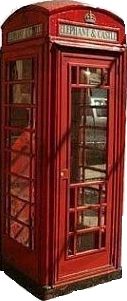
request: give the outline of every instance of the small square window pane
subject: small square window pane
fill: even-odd
[[[78,206],[83,206],[88,204],[91,205],[98,204],[99,202],[99,190],[97,184],[96,186],[83,188],[79,188],[78,199]]]
[[[10,85],[9,94],[9,103],[26,104],[31,104],[35,101],[33,101],[34,96],[34,92],[32,84],[26,83],[22,83],[24,84],[16,84]]]
[[[32,135],[29,131],[22,130],[22,131],[18,129],[13,129],[15,130],[10,130],[6,132],[6,147],[13,150],[22,152],[30,154],[35,153],[35,136],[34,132]]]
[[[31,121],[31,113],[32,113],[30,109],[26,108],[18,108],[20,107],[12,108],[14,107],[10,108],[9,113],[9,122],[8,122],[10,126],[18,126],[24,128],[26,128],[32,126]]]
[[[79,252],[83,252],[91,250],[98,249],[99,247],[99,231],[95,232],[91,232],[85,233],[81,235],[77,236],[77,253]]]
[[[20,80],[24,80],[29,79],[30,81],[33,77],[33,66],[32,59],[26,59],[22,60],[18,60],[10,62],[9,67],[10,67],[9,69],[10,73],[9,80],[13,81]]]
[[[19,198],[23,199],[29,202],[30,200],[30,184],[29,180],[23,179],[17,176],[10,175],[9,179],[10,181],[9,187],[10,189],[10,194],[11,194],[18,197]]]
[[[22,244],[27,247],[29,247],[30,231],[28,227],[24,226],[19,223],[12,221],[11,220],[10,231],[10,237],[14,239],[18,242]]]
[[[93,227],[98,227],[99,225],[99,211],[95,209],[96,210],[90,209],[86,209],[77,213],[77,228],[80,229],[87,229]]]
[[[109,81],[109,74],[108,69],[104,68],[103,69],[101,68],[82,67],[80,69],[79,76],[79,80],[80,84],[85,84],[98,86],[99,85],[107,85]]]
[[[15,173],[21,176],[30,177],[31,164],[31,160],[29,156],[21,153],[19,152],[11,152],[10,155],[10,163],[9,170],[11,173]]]

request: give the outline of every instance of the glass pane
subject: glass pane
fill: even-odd
[[[108,69],[102,68],[104,69],[97,68],[85,67],[81,67],[79,73],[79,83],[83,84],[96,85],[107,85],[108,83]]]
[[[102,129],[99,129],[95,127],[91,127],[93,128],[86,128],[85,132],[86,136],[85,139],[86,137],[86,145],[87,149],[90,149],[95,150],[93,149],[99,150],[97,149],[101,150],[105,150],[106,148],[106,131]]]
[[[15,80],[32,79],[33,77],[32,59],[26,59],[22,60],[18,60],[10,62],[10,67],[9,69],[10,73],[9,80],[13,81]]]
[[[25,104],[32,104],[33,102],[33,88],[32,84],[26,83],[22,84],[16,84],[10,85],[9,97],[9,101],[10,103]]]
[[[86,110],[86,125],[89,126],[99,127],[104,128],[106,127],[107,119],[107,100],[108,94],[106,89],[94,88],[90,89],[87,89],[88,93],[87,95]]]
[[[101,222],[100,220],[101,224],[102,227],[106,225],[106,208],[102,207],[101,210]]]
[[[72,109],[71,134],[71,183],[79,182],[83,182],[89,179],[102,179],[106,177],[106,152],[107,134],[106,130],[107,118],[107,91],[103,89],[80,89],[72,88]]]
[[[97,171],[89,169],[86,168],[84,172],[84,176],[86,180],[92,180],[97,179],[97,180],[101,179],[105,179],[106,177],[106,173],[99,171]]]
[[[75,207],[75,190],[74,189],[70,189],[70,202],[69,200],[70,206],[68,207],[73,208]]]
[[[85,188],[81,188],[79,189],[78,200],[78,206],[91,205],[99,204],[99,187],[97,186],[92,185],[94,186],[92,187]]]
[[[74,231],[75,223],[75,216],[73,212],[71,212],[69,218],[69,232],[73,232]]]
[[[34,132],[32,135],[30,132],[26,131],[20,131],[17,129],[13,130],[11,130],[7,132],[6,137],[6,147],[16,151],[24,152],[30,154],[35,153],[35,136]]]
[[[30,211],[29,205],[28,203],[24,203],[24,202],[20,200],[15,197],[11,197],[11,216],[12,216],[20,221],[24,222],[25,224],[29,224],[30,220],[29,222],[29,209]]]
[[[10,165],[9,170],[11,173],[15,173],[22,176],[29,177],[30,177],[31,161],[29,156],[27,155],[25,155],[21,153],[16,152],[15,154],[15,152],[11,152],[10,157]]]
[[[11,221],[10,232],[10,237],[14,239],[18,242],[28,247],[29,245],[29,232],[30,232],[28,227],[25,226],[13,221]]]
[[[106,231],[103,229],[101,232],[101,248],[105,247],[106,245]]]
[[[73,255],[74,255],[74,237],[72,236],[71,235],[68,239],[68,256]]]
[[[32,126],[31,117],[32,117],[31,114],[32,113],[30,109],[24,108],[10,108],[9,121],[9,125],[12,126],[18,126],[24,128]]]
[[[78,236],[77,239],[77,252],[82,252],[90,250],[98,249],[99,247],[99,232],[89,232],[91,233],[86,233]]]
[[[71,69],[71,82],[72,84],[76,84],[77,82],[77,67],[73,66]]]
[[[10,189],[10,193],[13,195],[17,196],[17,197],[25,200],[30,201],[30,185],[29,180],[23,179],[17,176],[10,175],[10,186],[9,184]]]
[[[82,211],[77,213],[77,228],[80,229],[85,229],[93,227],[98,227],[99,225],[99,214],[98,210],[88,209],[86,209]]]

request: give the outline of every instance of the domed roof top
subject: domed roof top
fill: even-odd
[[[68,0],[53,0],[49,1],[39,2],[32,5],[37,5],[42,7],[50,11],[51,11],[58,8],[63,8],[63,7],[72,5],[73,6],[77,5],[81,5],[83,6],[84,4],[78,1]]]

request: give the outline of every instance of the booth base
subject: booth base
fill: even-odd
[[[15,269],[6,263],[3,264],[3,269],[6,275],[10,277],[20,285],[26,289],[36,297],[40,299],[41,300],[46,300],[50,299],[67,294],[68,294],[74,291],[84,289],[101,284],[114,280],[122,278],[122,270],[121,268],[116,270],[112,272],[109,272],[105,274],[92,277],[80,281],[74,282],[70,284],[64,284],[58,287],[53,287],[47,286],[41,287],[43,286],[39,285],[25,276],[20,272]]]

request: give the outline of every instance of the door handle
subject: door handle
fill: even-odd
[[[64,179],[62,180],[67,179],[68,179],[69,175],[69,173],[68,169],[63,169],[63,171],[62,169],[60,173],[61,179]]]

